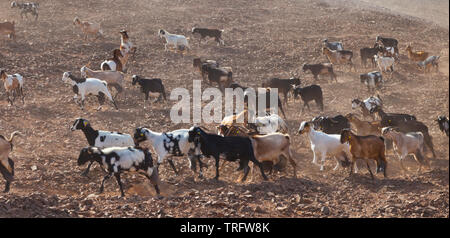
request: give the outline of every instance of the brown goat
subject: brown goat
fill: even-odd
[[[18,131],[14,131],[11,135],[9,139],[6,138],[2,135],[0,135],[0,172],[6,181],[4,192],[9,192],[11,182],[14,180],[14,162],[13,160],[9,158],[9,153],[10,154],[13,148],[13,146],[12,142],[15,136],[17,135],[21,135]]]
[[[0,23],[0,34],[3,35],[9,35],[7,36],[15,41],[16,41],[15,28],[15,23],[14,21],[10,22],[6,21],[7,22]]]
[[[422,61],[426,60],[429,55],[429,53],[424,51],[415,51],[413,52],[410,44],[406,47],[405,51],[406,50],[408,54],[408,58],[415,62]]]
[[[362,136],[369,135],[381,135],[381,125],[380,121],[369,122],[360,120],[356,115],[352,113],[348,113],[345,117],[347,118],[350,123],[351,127],[355,130],[357,134]]]
[[[23,84],[23,77],[19,74],[8,75],[5,71],[4,69],[0,70],[0,78],[3,82],[5,89],[7,97],[7,101],[12,105],[16,98],[18,96],[22,98],[22,102],[24,103]],[[13,99],[10,98],[10,94],[12,94],[13,98]]]
[[[352,159],[350,169],[350,176],[352,175],[353,171],[354,164],[357,159],[365,159],[367,167],[372,179],[374,179],[372,172],[368,163],[368,159],[375,160],[377,166],[376,173],[382,171],[386,178],[386,173],[387,163],[385,153],[385,149],[384,138],[382,137],[372,135],[366,136],[359,136],[351,132],[350,129],[342,129],[340,141],[342,144],[349,143],[350,147],[350,151],[352,155]]]
[[[351,69],[354,69],[354,64],[353,66],[352,59],[353,55],[352,51],[346,50],[332,50],[326,47],[323,47],[322,50],[322,54],[326,56],[330,62],[331,63],[334,65],[341,64],[349,64],[351,67]]]

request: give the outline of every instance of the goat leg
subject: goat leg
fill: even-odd
[[[94,161],[91,161],[88,165],[88,167],[84,170],[86,171],[82,172],[83,173],[80,175],[85,176],[87,177],[89,171],[91,166],[92,166],[92,165]]]
[[[368,163],[368,161],[366,161],[367,168],[371,176],[372,180],[374,180],[374,177],[372,172],[371,171],[370,167]]]
[[[121,197],[124,197],[125,195],[123,190],[123,186],[120,178],[120,173],[115,173],[116,180],[119,186],[121,194]]]
[[[215,159],[216,172],[216,176],[213,178],[216,180],[220,179],[219,178],[219,156],[216,156]]]
[[[100,194],[103,193],[104,189],[104,185],[105,181],[109,179],[112,175],[112,173],[110,173],[106,175],[103,179],[101,183],[101,188],[100,186],[99,192]]]
[[[168,159],[168,161],[171,167],[177,176],[178,176],[178,171],[177,171],[173,162],[172,159]]]

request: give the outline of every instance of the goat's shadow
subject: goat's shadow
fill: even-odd
[[[405,193],[412,193],[410,192],[418,193],[418,192],[430,190],[436,186],[429,182],[424,182],[417,180],[408,180],[404,178],[384,178],[379,173],[378,175],[374,174],[375,179],[373,181],[368,173],[359,173],[345,178],[344,181],[350,181],[354,185],[359,185],[364,187],[372,192],[376,193],[385,189],[392,191],[397,191]]]

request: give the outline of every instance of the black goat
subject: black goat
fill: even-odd
[[[312,119],[312,122],[314,126],[314,129],[319,130],[327,134],[341,134],[341,131],[346,128],[350,128],[350,124],[347,118],[341,115],[338,115],[334,117],[326,117],[322,116],[316,117]]]
[[[376,67],[376,63],[374,59],[374,55],[377,55],[381,50],[382,49],[378,46],[374,46],[373,48],[367,48],[369,47],[362,48],[360,49],[361,65],[363,65],[366,69],[367,63],[367,59],[370,59],[371,62],[373,67]]]
[[[210,83],[215,82],[218,84],[220,90],[223,92],[224,88],[227,88],[232,82],[232,73],[231,69],[220,67],[215,67],[207,63],[205,64],[206,63],[202,64],[202,72],[206,72],[205,73],[208,77],[208,79]],[[223,82],[221,78],[226,77],[225,81]]]
[[[334,74],[333,65],[330,63],[320,63],[318,64],[304,64],[302,68],[305,73],[308,70],[310,70],[313,75],[315,80],[318,80],[318,75],[330,75],[331,82],[334,79],[337,83],[337,78],[335,72]]]
[[[389,38],[381,37],[379,34],[376,38],[376,43],[380,43],[384,46],[382,47],[393,47],[398,49],[398,40],[397,40],[393,38]]]
[[[145,94],[145,101],[148,101],[150,91],[151,92],[156,93],[160,93],[159,97],[157,98],[155,102],[159,101],[163,97],[165,101],[166,99],[166,95],[164,86],[161,79],[157,78],[150,79],[146,79],[136,75],[132,75],[132,85],[134,85],[137,83],[139,84],[141,88],[141,92]],[[144,105],[145,107],[145,102]]]
[[[303,87],[294,87],[294,92],[293,90],[294,98],[298,98],[299,94],[304,103],[302,110],[302,112],[303,112],[306,106],[307,106],[310,111],[309,103],[308,105],[309,102],[314,100],[316,104],[320,109],[320,111],[323,111],[323,95],[321,87],[317,85],[309,85],[311,86]]]
[[[256,93],[256,108],[258,108],[258,106],[259,96],[263,96],[265,97],[266,105],[266,110],[269,110],[270,108],[270,94],[271,90],[270,88],[266,88],[266,90],[265,94],[259,94],[257,90],[255,93]],[[286,119],[286,115],[285,115],[281,101],[278,95],[277,94],[278,109],[282,112],[284,119]],[[244,91],[244,101],[248,109],[248,95],[249,97],[248,91]]]
[[[245,181],[248,175],[249,169],[248,163],[251,161],[258,166],[264,179],[268,180],[264,172],[262,165],[255,157],[251,140],[247,137],[234,136],[224,137],[214,134],[207,133],[199,127],[192,127],[189,131],[189,142],[194,143],[196,153],[201,152],[206,158],[211,156],[215,158],[216,174],[215,179],[218,180],[219,176],[219,160],[221,155],[224,155],[226,161],[234,161],[239,160],[240,164],[238,170],[244,170],[244,175],[240,181]],[[195,155],[199,156],[201,155],[197,154]]]
[[[395,113],[385,113],[380,107],[376,106],[370,110],[370,113],[377,113],[378,115],[381,119],[381,126],[384,127],[393,126],[397,126],[408,121],[416,121],[417,119],[414,115]]]
[[[449,119],[447,117],[443,116],[439,116],[437,120],[436,121],[438,122],[440,130],[443,132],[445,132],[448,137],[449,135]]]
[[[284,96],[284,102],[287,106],[287,100],[288,102],[287,96],[289,92],[292,88],[292,84],[296,86],[301,84],[300,80],[301,79],[292,77],[289,79],[285,79],[273,78],[265,80],[262,84],[263,89],[264,88],[276,88],[278,89],[278,93],[282,93]]]
[[[192,34],[199,34],[200,36],[199,43],[201,43],[201,39],[202,40],[206,37],[210,37],[215,38],[215,40],[218,44],[219,46],[220,44],[224,45],[224,42],[222,38],[222,33],[224,30],[213,29],[201,28],[194,27],[193,29],[192,27]]]

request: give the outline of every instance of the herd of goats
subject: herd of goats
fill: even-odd
[[[149,179],[160,198],[158,166],[167,159],[174,172],[178,174],[173,162],[172,157],[188,157],[191,169],[197,174],[197,162],[199,166],[199,178],[203,177],[202,169],[207,166],[200,160],[205,157],[214,157],[216,172],[215,180],[219,178],[219,158],[228,161],[239,161],[239,170],[244,170],[241,181],[245,181],[250,170],[249,161],[260,170],[262,177],[267,180],[266,172],[274,170],[284,171],[289,160],[296,178],[296,164],[293,158],[287,124],[279,115],[271,114],[256,117],[254,112],[245,108],[241,113],[226,116],[217,128],[218,133],[212,133],[200,126],[166,132],[156,132],[144,127],[136,128],[133,135],[94,129],[89,121],[83,118],[76,118],[70,130],[81,130],[87,139],[89,146],[82,149],[78,158],[78,165],[89,164],[82,174],[87,175],[92,164],[96,161],[106,174],[101,183],[100,192],[103,192],[104,182],[114,175],[120,188],[121,195],[124,196],[120,174],[125,171],[137,171]],[[413,115],[383,112],[383,100],[375,93],[382,85],[384,72],[393,71],[395,63],[399,60],[398,40],[377,36],[374,46],[360,49],[361,65],[367,69],[367,60],[380,70],[359,75],[360,80],[368,89],[374,95],[364,100],[356,99],[352,100],[352,109],[360,109],[363,119],[352,113],[330,117],[319,116],[307,121],[302,121],[297,132],[308,136],[313,154],[313,163],[320,165],[320,170],[324,170],[325,157],[335,158],[336,162],[335,170],[341,167],[349,167],[350,175],[358,170],[357,160],[365,161],[371,178],[374,178],[368,161],[376,162],[376,172],[382,172],[386,178],[387,163],[385,150],[392,149],[399,158],[403,170],[403,159],[412,154],[419,165],[419,172],[423,166],[430,167],[430,160],[425,151],[431,152],[436,157],[428,127]],[[101,63],[100,70],[93,70],[86,65],[81,68],[81,77],[77,77],[70,72],[63,72],[62,81],[72,86],[75,100],[83,111],[85,96],[96,95],[101,107],[107,98],[117,110],[115,99],[123,90],[124,74],[127,70],[127,64],[136,51],[126,31],[122,29],[120,47],[113,50],[113,57]],[[303,111],[314,100],[320,111],[323,111],[323,96],[321,87],[317,85],[301,87],[299,78],[282,79],[273,78],[263,81],[262,86],[269,93],[272,88],[277,88],[279,93],[284,96],[284,103],[278,97],[278,107],[286,120],[282,105],[287,103],[289,94],[304,101]],[[333,80],[337,81],[333,65],[348,65],[354,69],[353,52],[344,49],[341,42],[330,42],[325,38],[321,50],[330,63],[303,64],[303,72],[310,71],[316,80],[321,75],[327,75]],[[231,67],[223,67],[215,60],[195,58],[192,65],[209,84],[216,83],[221,90],[225,88],[248,88],[233,82]],[[8,192],[14,177],[14,161],[8,157],[13,148],[12,139],[21,132],[14,131],[9,138],[0,135],[0,171],[6,181],[4,192]],[[1,69],[0,76],[4,84],[7,100],[12,106],[17,96],[24,100],[23,86],[24,80],[20,74],[8,74],[6,70]],[[159,93],[159,100],[167,98],[161,78],[147,79],[137,75],[132,75],[132,85],[138,84],[148,102],[149,93]],[[432,55],[424,51],[412,51],[410,44],[406,49],[409,59],[413,61],[426,72],[438,67],[439,56]],[[173,34],[161,29],[157,34],[166,40],[165,50],[173,50],[183,54],[191,49],[186,36]],[[80,20],[77,16],[72,23],[81,29],[86,40],[90,37],[103,37],[100,24]],[[224,44],[222,37],[223,30],[202,28],[192,28],[192,34],[199,37],[200,42],[207,37],[214,38],[219,46]],[[33,3],[22,3],[12,2],[11,7],[20,9],[21,17],[31,14],[37,21],[39,4]],[[0,34],[16,39],[14,22],[0,23]],[[440,130],[449,135],[449,124],[447,116],[440,116],[437,120]],[[155,166],[150,150],[138,145],[145,141],[149,141],[158,158]],[[114,88],[117,93],[113,97],[110,91]]]

